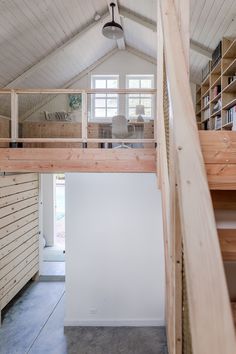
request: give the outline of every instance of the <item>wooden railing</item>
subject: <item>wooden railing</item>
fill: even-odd
[[[123,95],[138,94],[136,95],[145,94],[152,95],[153,99],[153,102],[156,102],[154,98],[156,93],[156,89],[89,89],[85,90],[75,89],[20,89],[10,90],[0,89],[0,96],[10,95],[10,118],[10,131],[8,137],[2,137],[0,134],[0,147],[2,143],[43,143],[54,144],[63,143],[61,144],[76,143],[81,143],[81,146],[87,147],[87,144],[93,144],[100,143],[104,144],[108,143],[141,144],[151,144],[155,145],[156,141],[156,121],[155,106],[153,109],[151,120],[154,126],[152,137],[134,138],[104,138],[99,136],[93,137],[89,137],[89,123],[96,125],[97,121],[93,119],[89,120],[88,111],[89,102],[91,103],[91,96],[97,94],[112,94]],[[81,110],[81,115],[80,128],[76,127],[81,131],[78,137],[75,132],[72,136],[62,137],[32,137],[22,136],[19,132],[19,125],[22,121],[19,119],[20,113],[19,101],[23,95],[29,99],[34,95],[51,95],[51,97],[44,100],[35,108],[42,110],[50,100],[53,100],[56,96],[61,94],[70,95],[81,95],[82,99]],[[130,124],[138,124],[132,119]],[[67,123],[62,121],[58,121],[57,123]],[[126,112],[120,113],[116,113],[126,115]],[[28,121],[23,117],[24,122]],[[123,110],[127,111],[123,106]],[[123,104],[126,106],[127,102]],[[30,111],[32,114],[33,110]]]
[[[200,144],[189,83],[188,66],[188,45],[189,35],[184,5],[187,1],[175,0],[161,0],[158,7],[158,78],[158,126],[157,133],[159,157],[158,166],[159,183],[162,193],[163,215],[166,273],[166,316],[169,353],[200,354],[232,354],[236,352],[236,342],[233,322],[223,265],[207,178]],[[166,69],[166,83],[165,80],[165,67]],[[182,8],[182,11],[175,11]]]

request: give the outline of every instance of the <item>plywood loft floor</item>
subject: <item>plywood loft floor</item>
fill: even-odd
[[[130,354],[167,354],[165,329],[161,327],[144,328],[132,327],[115,328],[111,327],[104,328],[90,327],[72,327],[64,329],[63,325],[64,317],[64,282],[58,282],[48,283],[44,282],[36,282],[29,285],[23,289],[15,301],[8,306],[3,313],[2,327],[0,329],[0,354],[24,354],[28,353],[33,354],[70,354],[74,353],[79,354],[117,354],[121,353]]]

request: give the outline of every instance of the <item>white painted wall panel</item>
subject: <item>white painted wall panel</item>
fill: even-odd
[[[161,206],[161,195],[157,188],[156,176],[152,174],[74,174],[66,174],[66,301],[65,324],[70,325],[164,325],[164,265]]]

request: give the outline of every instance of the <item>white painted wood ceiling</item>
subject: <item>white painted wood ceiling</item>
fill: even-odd
[[[52,88],[65,87],[67,83],[81,72],[117,46],[116,42],[109,40],[102,36],[101,31],[102,26],[110,17],[105,18],[93,27],[95,13],[102,15],[108,12],[107,0],[0,0],[0,87],[39,87]],[[236,35],[236,0],[191,0],[191,39],[211,50],[215,48],[221,38],[225,35]],[[156,33],[150,29],[126,17],[120,17],[124,28],[126,44],[152,57],[156,57]],[[129,10],[147,19],[152,22],[156,22],[156,0],[118,0],[119,6]],[[194,82],[201,82],[201,68],[208,62],[207,58],[195,52],[190,52],[191,77]],[[67,46],[68,41],[79,33],[81,34]],[[59,52],[57,48],[64,45]]]

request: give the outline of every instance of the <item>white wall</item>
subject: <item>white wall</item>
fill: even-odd
[[[91,75],[106,75],[117,74],[120,76],[120,80],[119,84],[120,88],[126,88],[126,74],[138,74],[136,75],[152,74],[156,76],[156,65],[149,62],[127,51],[121,51],[117,52],[111,57],[98,66],[87,74],[77,82],[73,84],[72,88],[91,88]]]
[[[162,230],[161,195],[157,188],[156,176],[152,174],[99,174],[75,173],[66,175],[66,300],[65,325],[112,325],[116,326],[133,325],[164,325],[164,264]]]
[[[71,88],[84,89],[91,88],[91,75],[104,75],[119,74],[119,88],[126,88],[126,74],[135,74],[139,75],[146,74],[153,74],[156,78],[156,65],[149,62],[127,51],[119,51],[106,60],[101,64],[80,79],[71,86]],[[34,121],[44,121],[45,119],[43,112],[44,111],[52,112],[57,111],[70,111],[68,104],[68,95],[59,94],[57,98],[53,100],[28,117],[27,120]],[[81,116],[81,111],[80,113],[79,118],[74,120],[80,120]],[[156,84],[156,80],[154,80],[154,84]]]
[[[54,226],[55,218],[55,183],[54,178],[55,180],[55,175],[53,174],[41,174],[42,201],[43,205],[42,206],[42,213],[43,223],[42,221],[43,229],[43,235],[46,241],[46,245],[49,246],[53,246],[54,244],[54,236],[55,224]]]

